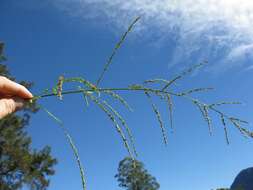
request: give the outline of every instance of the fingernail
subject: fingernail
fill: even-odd
[[[33,98],[33,95],[27,88],[23,87],[27,96],[27,98]]]
[[[33,99],[33,94],[28,90],[27,91],[29,95],[31,99],[32,97]]]

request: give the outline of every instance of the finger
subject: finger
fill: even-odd
[[[0,76],[0,92],[3,96],[4,95],[18,96],[25,99],[29,99],[33,97],[33,95],[23,86],[10,80],[5,77]]]
[[[0,119],[1,119],[6,116],[22,108],[24,104],[25,103],[21,100],[23,99],[17,98],[5,98],[0,100]]]

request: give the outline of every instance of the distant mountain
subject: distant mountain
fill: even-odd
[[[248,168],[241,171],[236,177],[232,185],[231,186],[230,190],[253,190],[253,167],[249,168]]]

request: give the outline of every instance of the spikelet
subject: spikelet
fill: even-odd
[[[228,145],[230,144],[229,140],[228,135],[226,124],[225,119],[223,114],[221,114],[220,117],[224,130],[226,141]]]
[[[157,96],[162,100],[165,100],[167,98],[163,95],[165,94],[160,92],[161,91],[153,90],[155,91],[150,91]],[[168,94],[168,93],[167,92],[167,94]]]
[[[239,105],[243,103],[239,102],[219,102],[217,103],[213,103],[208,106],[211,107],[226,105]]]
[[[238,120],[233,119],[235,118],[229,118],[229,119],[231,122],[240,132],[245,138],[252,137],[253,137],[252,134],[252,132],[251,132],[245,128],[244,128],[240,125],[240,121]]]
[[[49,93],[49,89],[48,88],[42,91],[42,95],[47,94]]]
[[[161,90],[164,91],[170,86],[178,80],[182,78],[182,76],[178,76],[168,82]]]
[[[176,94],[179,96],[184,96],[189,95],[193,93],[199,92],[203,92],[213,90],[213,88],[193,88],[195,89],[191,89],[187,91],[179,93]]]
[[[90,94],[85,94],[97,105],[98,105],[99,108],[107,115],[114,125],[117,131],[120,135],[122,140],[123,140],[124,145],[128,152],[130,156],[130,157],[134,158],[132,152],[130,148],[127,140],[122,130],[114,116],[99,100],[99,99],[94,96]]]
[[[169,110],[170,125],[173,132],[174,129],[173,128],[173,105],[171,95],[167,94],[166,94]]]
[[[64,76],[59,76],[58,82],[57,85],[57,96],[58,96],[61,101],[63,97],[62,95],[63,85],[64,80]]]
[[[212,135],[212,131],[211,128],[212,130],[211,124],[211,120],[208,113],[207,107],[206,105],[202,106],[201,103],[196,100],[191,101],[197,106],[202,115],[204,120],[207,122],[209,130],[209,134]]]
[[[184,71],[179,75],[173,78],[172,80],[168,81],[168,83],[160,90],[164,91],[170,86],[173,84],[178,80],[184,77],[184,76],[189,74],[193,72],[191,71],[193,71],[207,63],[205,60],[204,62],[194,65],[185,71]]]
[[[146,80],[145,79],[144,84],[153,83],[159,83],[164,84],[168,84],[170,81],[163,79],[155,78],[157,79],[152,79]]]
[[[104,100],[102,103],[109,108],[114,115],[119,119],[123,127],[125,127],[126,130],[131,144],[135,155],[138,156],[138,154],[135,147],[135,143],[133,135],[131,131],[131,130],[122,116],[111,106],[108,102]]]
[[[78,151],[78,149],[76,147],[72,137],[71,136],[68,132],[66,128],[64,127],[63,122],[52,113],[48,110],[45,108],[41,106],[40,106],[47,114],[57,122],[63,131],[66,138],[70,145],[76,159],[79,169],[82,182],[82,186],[83,190],[86,190],[86,181],[85,174],[80,158]]]
[[[208,107],[204,105],[203,108],[204,113],[204,117],[208,125],[210,135],[212,135],[212,126],[211,117],[210,119],[209,114]]]
[[[89,102],[87,96],[86,97],[85,93],[83,93],[83,97],[84,97],[87,108],[89,106]]]
[[[118,94],[110,90],[107,90],[103,91],[103,92],[111,96],[115,99],[117,100],[123,105],[130,111],[133,112],[133,109],[132,109],[124,98]]]
[[[81,77],[73,77],[69,78],[65,78],[64,80],[65,84],[67,82],[76,82],[84,84],[84,85],[90,89],[95,89],[96,88],[95,85],[92,84],[92,83],[85,79]]]
[[[250,123],[244,120],[241,120],[241,119],[233,117],[231,117],[228,119],[233,120],[237,122],[245,124],[249,124]]]
[[[192,66],[186,70],[180,75],[183,76],[187,75],[191,73],[195,70],[199,68],[208,63],[207,61],[203,61],[203,62],[196,64]]]
[[[156,106],[153,102],[149,93],[147,92],[145,92],[145,93],[149,100],[153,110],[155,114],[160,125],[160,126],[162,133],[163,139],[166,146],[168,142],[167,143],[167,138],[166,131],[164,127],[160,112],[159,111]]]
[[[158,78],[154,79],[149,79],[144,81],[144,83],[158,83],[156,82],[166,83],[166,84],[170,81],[163,79]]]
[[[127,30],[122,36],[120,40],[115,46],[112,52],[112,53],[108,59],[96,83],[96,86],[98,86],[102,79],[105,73],[108,69],[111,64],[113,59],[116,54],[118,49],[121,47],[127,36],[132,30],[134,26],[140,19],[140,17],[137,17],[129,26]]]
[[[53,87],[52,89],[52,93],[57,96],[57,87]]]
[[[99,95],[97,96],[100,96],[100,93],[98,88],[93,84],[89,81],[81,77],[75,77],[71,78],[68,78],[64,79],[64,82],[77,82],[82,84],[90,90],[95,92]]]

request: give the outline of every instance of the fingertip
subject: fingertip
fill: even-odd
[[[33,98],[33,94],[26,88],[27,87],[21,86],[21,94],[22,98],[29,99]]]
[[[27,96],[29,99],[33,98],[33,94],[28,90],[26,90],[27,92],[26,91]]]
[[[8,115],[23,108],[24,104],[24,101],[21,99],[17,97],[13,98],[9,98],[3,99],[0,100],[0,119],[3,118]]]
[[[31,92],[24,86],[8,79],[8,78],[0,76],[0,91],[2,95],[11,96],[17,96],[24,99],[29,99],[33,98],[33,96]]]

